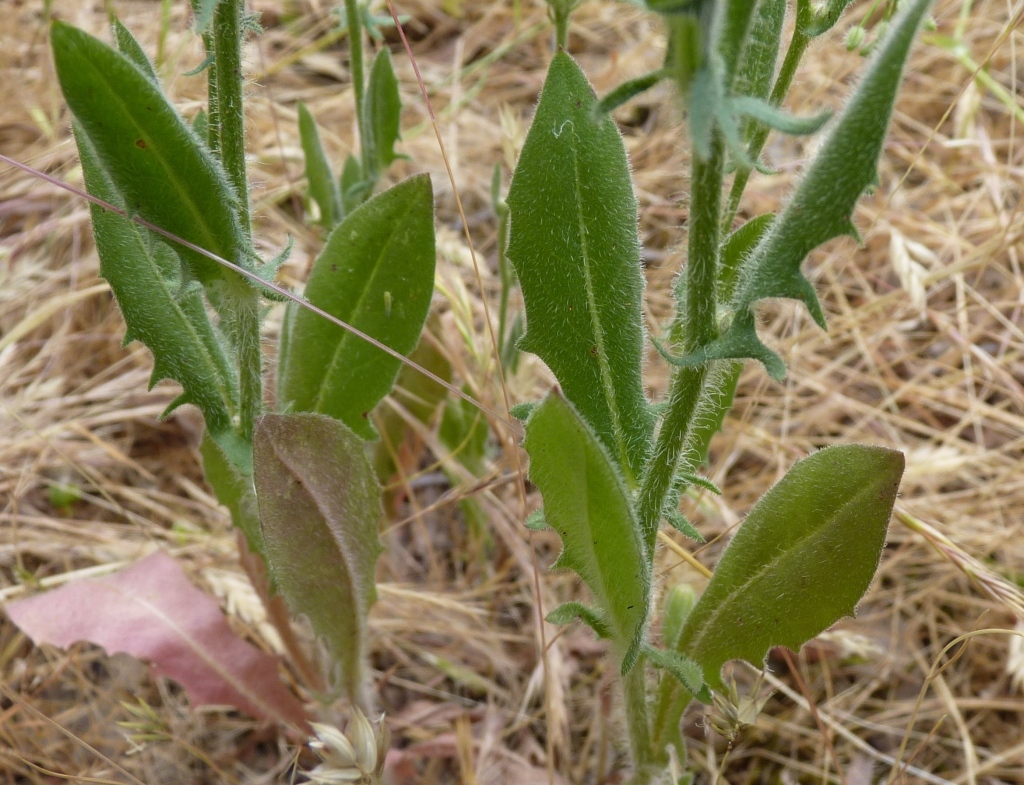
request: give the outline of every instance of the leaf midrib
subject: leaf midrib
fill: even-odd
[[[570,128],[569,145],[573,160],[575,206],[576,211],[588,312],[597,349],[597,355],[604,397],[611,416],[614,436],[621,466],[630,483],[636,482],[625,440],[625,436],[606,352],[604,336],[592,280],[590,253],[587,230],[587,223],[584,217],[582,187],[580,175],[580,166],[575,125],[571,124]]]
[[[135,119],[127,104],[106,77],[105,73],[94,65],[90,57],[85,56],[84,59],[93,72],[101,79],[108,93],[140,134],[149,136]],[[195,225],[201,227],[204,239],[201,247],[212,252],[212,247],[219,247],[215,242],[217,234],[205,221],[203,213],[190,198],[184,198],[179,202],[184,205],[192,217]],[[150,145],[147,150],[153,152],[154,157],[175,187],[180,196],[188,197],[189,192],[182,187],[182,182],[178,177],[175,168],[169,164],[162,153],[161,145]],[[147,86],[155,91],[166,107],[166,97],[146,79]],[[118,55],[132,68],[138,71],[137,67],[122,55]],[[76,41],[75,47],[81,57],[85,54]],[[192,133],[185,127],[186,134]],[[176,113],[171,113],[178,119]]]
[[[828,531],[843,511],[860,500],[864,493],[870,494],[870,488],[864,488],[862,492],[854,495],[846,502],[838,507],[825,524],[812,531],[806,536],[794,541],[791,547],[783,551],[772,559],[766,562],[745,581],[724,597],[718,604],[718,609],[705,620],[700,629],[691,642],[685,645],[689,652],[697,652],[701,643],[712,633],[717,629],[717,622],[727,607],[731,605],[737,596],[741,596],[749,592],[749,587],[761,579],[765,573],[789,556],[792,552],[806,543],[811,541]]]
[[[394,223],[395,229],[391,232],[372,265],[372,274],[363,290],[358,297],[352,307],[344,317],[337,315],[351,325],[356,326],[354,317],[360,314],[363,304],[371,289],[373,289],[381,269],[381,262],[388,252],[400,232],[398,228],[403,220],[412,212],[415,200],[409,199],[406,207]],[[333,352],[331,360],[318,385],[319,389],[315,402],[315,411],[320,411],[328,391],[329,383],[342,355],[342,350],[355,337],[346,331],[338,341]]]

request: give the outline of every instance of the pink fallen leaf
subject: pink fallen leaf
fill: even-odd
[[[158,551],[110,577],[75,581],[56,590],[5,605],[9,617],[36,643],[65,647],[82,640],[103,647],[109,654],[123,652],[147,661],[155,674],[170,677],[182,685],[193,705],[232,705],[256,717],[306,728],[306,713],[298,700],[279,679],[277,659],[239,638],[228,625],[216,601],[193,585],[173,557]]]

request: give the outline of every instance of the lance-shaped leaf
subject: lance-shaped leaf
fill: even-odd
[[[508,254],[518,274],[525,302],[527,330],[520,342],[521,349],[537,354],[553,371],[566,395],[623,468],[631,485],[638,479],[650,448],[652,422],[642,388],[642,299],[644,283],[640,265],[635,202],[624,145],[612,119],[595,116],[596,98],[581,69],[565,52],[559,52],[551,64],[536,113],[510,187],[511,236]]]
[[[357,208],[335,229],[313,267],[305,292],[308,301],[404,355],[415,347],[426,319],[433,290],[435,254],[432,193],[429,176],[419,174],[378,195]],[[285,410],[321,412],[341,420],[366,440],[376,436],[368,414],[392,388],[401,362],[373,345],[310,311],[292,309],[279,376],[279,403]]]
[[[677,647],[703,667],[706,681],[716,690],[723,690],[720,669],[727,660],[743,659],[759,667],[772,646],[786,646],[794,651],[844,616],[853,614],[877,567],[904,465],[902,452],[859,444],[828,447],[798,462],[754,507],[723,554],[709,584],[688,619]]]
[[[400,137],[401,100],[389,50],[385,47],[380,50],[374,59],[364,97],[362,115],[363,127],[360,132],[360,140],[365,149],[364,164],[366,169],[365,176],[374,180],[395,160],[394,146]]]
[[[758,0],[749,34],[737,68],[730,93],[737,96],[746,96],[767,99],[770,93],[774,79],[786,9],[786,0]]]
[[[327,228],[332,228],[340,221],[342,209],[339,185],[335,179],[322,146],[315,120],[303,103],[299,103],[298,110],[300,137],[305,159],[305,169],[309,187],[310,196],[320,210],[320,223]]]
[[[340,668],[340,686],[352,701],[367,710],[365,671],[368,610],[376,598],[374,573],[381,546],[377,528],[382,514],[381,491],[360,439],[339,421],[322,415],[306,413],[285,415],[267,414],[258,421],[254,442],[254,475],[267,560],[275,586],[294,613],[306,616]]]
[[[912,0],[893,24],[888,35],[781,215],[775,221],[759,245],[741,267],[739,283],[732,304],[734,317],[730,328],[719,340],[687,359],[687,363],[699,363],[709,358],[718,359],[750,357],[761,360],[775,379],[785,375],[783,362],[757,339],[753,309],[756,302],[768,298],[790,298],[803,301],[818,324],[824,329],[826,320],[812,285],[799,268],[811,250],[839,235],[858,236],[851,219],[857,199],[876,179],[876,169],[905,61],[931,0]]]
[[[227,623],[216,601],[193,585],[173,558],[158,551],[116,574],[97,579],[79,580],[52,591],[5,605],[6,614],[36,643],[65,647],[82,640],[103,647],[110,654],[121,652],[146,660],[155,674],[172,678],[184,687],[193,706],[212,705],[233,705],[254,716],[306,727],[306,716],[302,705],[280,681],[276,659],[238,637]]]
[[[209,433],[235,461],[243,461],[249,450],[233,429],[231,416],[237,401],[237,382],[234,371],[221,342],[207,316],[199,288],[182,287],[178,258],[162,239],[124,218],[97,205],[90,207],[94,235],[100,262],[100,273],[110,284],[127,326],[125,341],[140,340],[154,354],[154,366],[150,381],[151,386],[163,379],[171,379],[182,385],[183,392],[167,410],[188,402],[202,411]],[[124,202],[102,165],[89,139],[76,125],[75,131],[86,187],[90,193],[123,210]]]
[[[643,641],[651,590],[651,571],[630,497],[620,472],[593,431],[556,389],[534,412],[526,425],[525,447],[530,457],[530,478],[542,492],[545,520],[561,537],[564,548],[554,567],[575,570],[589,587],[609,635],[616,645],[625,672],[632,665]]]
[[[225,450],[206,432],[200,444],[200,452],[203,462],[204,475],[219,502],[229,510],[233,524],[243,533],[250,552],[263,558],[264,553],[263,540],[256,498],[252,478],[252,452],[250,448],[247,466],[241,467],[229,458]]]
[[[721,61],[723,85],[727,90],[731,87],[741,57],[748,46],[748,38],[759,0],[719,0],[715,5],[715,12],[718,17],[715,21],[718,37],[716,42]]]
[[[65,99],[130,212],[182,238],[237,264],[248,264],[246,247],[234,206],[237,200],[223,171],[152,80],[132,60],[97,39],[69,25],[55,21],[51,34],[57,73]],[[191,276],[205,283],[235,275],[201,254],[182,247],[175,249],[187,263]]]
[[[140,44],[128,28],[115,18],[112,24],[112,28],[118,50],[129,58],[153,83],[158,85],[159,81],[153,65]]]

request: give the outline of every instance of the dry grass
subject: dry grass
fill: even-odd
[[[778,695],[727,756],[723,740],[705,735],[698,710],[687,716],[701,782],[919,782],[968,783],[1024,782],[1024,648],[1008,631],[1024,623],[1019,585],[1024,578],[1024,275],[1021,270],[1022,115],[973,82],[969,71],[936,46],[922,44],[915,51],[881,167],[881,187],[857,209],[865,246],[840,241],[815,254],[811,266],[831,323],[826,335],[790,303],[776,308],[771,328],[792,372],[781,386],[750,367],[725,434],[715,443],[710,474],[727,496],[700,499],[692,512],[704,532],[723,535],[797,458],[836,441],[865,441],[904,449],[909,467],[878,577],[856,620],[846,620],[795,658],[770,660]],[[145,390],[151,359],[138,343],[122,349],[123,324],[97,271],[85,203],[7,168],[0,178],[0,599],[115,569],[158,547],[179,556],[195,580],[220,596],[237,627],[269,649],[276,644],[238,567],[230,524],[205,487],[196,456],[197,420],[190,411],[159,423],[174,385]],[[578,591],[569,579],[543,572],[557,550],[557,539],[525,534],[514,484],[502,481],[516,466],[507,441],[495,453],[485,482],[467,476],[454,493],[422,480],[388,532],[381,600],[373,612],[374,660],[405,783],[547,783],[549,750],[557,783],[615,783],[620,762],[610,677],[588,632],[547,630],[546,674],[538,655],[534,581],[539,569],[545,607]],[[175,684],[151,681],[140,665],[84,646],[69,652],[33,648],[4,617],[0,621],[0,782],[292,782],[297,747],[274,730],[233,712],[189,710]],[[499,287],[492,267],[495,235],[487,191],[494,161],[508,173],[529,122],[551,43],[541,3],[476,3],[401,0],[415,51],[440,123],[492,303]],[[315,51],[332,24],[326,0],[295,0],[290,19],[276,2],[257,0],[269,32],[249,52],[252,174],[260,243],[269,256],[292,234],[298,241],[284,280],[300,281],[321,240],[296,214],[304,189],[294,107],[299,98],[314,108],[334,161],[350,148],[352,121],[342,42]],[[73,183],[82,180],[47,48],[40,3],[8,1],[0,18],[0,151]],[[489,367],[482,306],[447,176],[408,62],[396,52],[406,106],[404,150],[416,160],[397,171],[429,170],[438,194],[442,292],[436,303],[459,377],[497,409],[502,395]],[[621,113],[642,209],[652,326],[666,319],[686,214],[685,149],[680,125],[654,96]],[[613,3],[589,2],[579,12],[570,44],[600,91],[657,65],[661,43],[650,20]],[[984,0],[972,8],[964,45],[1012,97],[1018,92],[1016,6]],[[799,76],[794,109],[837,103],[861,61],[837,45],[848,22],[808,58]],[[200,80],[180,76],[200,60],[181,3],[174,3],[164,50],[170,95],[190,112],[198,107]],[[802,149],[786,142],[766,151],[783,175],[753,183],[743,207],[750,216],[771,208],[786,190]],[[117,1],[116,9],[152,53],[160,36],[158,3]],[[136,698],[156,708],[160,740],[134,745],[118,725]],[[540,364],[527,357],[508,387],[514,402],[536,398],[550,382]],[[54,14],[101,33],[101,4],[57,0]],[[489,516],[488,532],[468,530],[454,501],[472,493]],[[658,563],[664,582],[703,580],[667,548]],[[69,482],[82,490],[78,502],[56,509],[49,488]],[[942,1],[935,13],[942,33],[952,33],[960,4]],[[663,391],[664,370],[652,357],[652,395]],[[429,437],[421,466],[436,462]],[[718,542],[697,556],[712,565]]]

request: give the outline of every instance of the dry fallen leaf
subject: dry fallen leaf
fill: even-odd
[[[123,652],[147,661],[155,674],[170,677],[181,684],[193,705],[231,705],[259,718],[306,727],[306,714],[301,704],[279,679],[277,659],[239,638],[228,625],[216,601],[193,585],[173,557],[158,551],[110,577],[77,581],[43,594],[9,604],[4,608],[12,620],[36,643],[65,647],[82,640],[103,647],[109,654]]]

